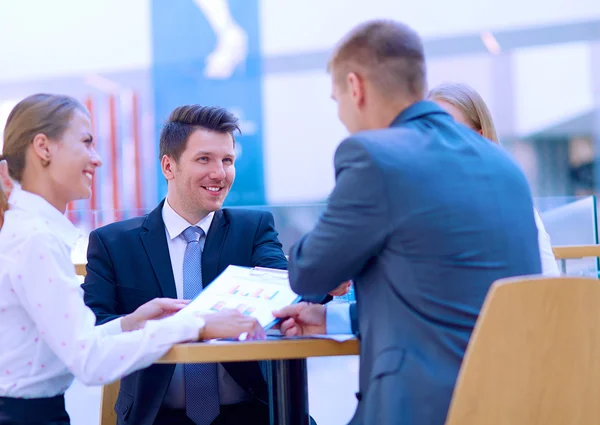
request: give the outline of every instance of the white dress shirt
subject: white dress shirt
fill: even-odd
[[[538,242],[540,254],[542,270],[542,274],[548,276],[559,276],[560,273],[556,259],[553,253],[550,237],[546,230],[539,214],[535,208],[534,210],[535,221],[538,231]]]
[[[64,393],[73,380],[73,374],[87,385],[101,385],[115,380],[153,363],[167,352],[173,344],[196,339],[204,321],[193,311],[185,309],[166,319],[148,322],[141,331],[121,332],[121,318],[96,327],[94,313],[84,304],[83,295],[69,254],[79,236],[78,231],[67,218],[40,196],[16,188],[9,199],[10,208],[5,214],[5,221],[0,233],[0,396],[31,398],[51,397]]]
[[[167,241],[178,299],[183,299],[183,265],[185,252],[187,245],[182,233],[191,224],[178,214],[169,204],[168,199],[163,204],[162,215],[165,226]],[[221,364],[218,365],[220,405],[239,403],[251,397],[238,385]],[[184,369],[183,364],[177,364],[164,401],[165,406],[170,408],[185,409],[185,392]],[[203,229],[205,235],[207,235],[214,216],[214,211],[194,225]],[[203,251],[206,237],[200,239],[200,246]]]

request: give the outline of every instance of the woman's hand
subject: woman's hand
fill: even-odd
[[[167,298],[156,298],[139,307],[132,313],[123,317],[121,321],[121,329],[126,332],[144,328],[146,321],[151,320],[155,320],[170,316],[184,308],[189,302],[189,300],[183,300]]]

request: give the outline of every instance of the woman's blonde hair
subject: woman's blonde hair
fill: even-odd
[[[435,101],[436,100],[444,101],[459,109],[465,117],[470,127],[477,131],[480,131],[484,137],[498,144],[499,141],[491,115],[487,106],[481,96],[474,89],[467,85],[458,83],[445,83],[433,89],[429,92],[428,99]]]
[[[86,108],[74,98],[65,95],[43,94],[35,94],[24,99],[15,106],[8,116],[4,132],[3,152],[0,156],[0,160],[6,159],[10,177],[20,183],[25,168],[27,151],[35,136],[40,133],[44,134],[50,139],[56,140],[60,139],[66,130],[75,111],[79,111],[87,115],[90,115]],[[0,186],[0,227],[2,226],[4,213],[8,208],[7,197]]]

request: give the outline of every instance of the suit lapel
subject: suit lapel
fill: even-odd
[[[172,268],[166,235],[165,226],[162,217],[163,200],[156,209],[149,214],[144,222],[140,237],[147,254],[150,263],[154,271],[164,297],[173,298],[177,298],[176,288]]]
[[[202,257],[202,276],[204,284],[207,285],[215,279],[219,273],[219,265],[224,244],[229,227],[229,222],[223,210],[218,210],[215,214],[208,233],[207,235]]]

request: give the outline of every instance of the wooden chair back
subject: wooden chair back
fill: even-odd
[[[600,285],[597,279],[566,277],[544,278],[543,277],[502,279],[493,285],[486,299],[472,336],[460,371],[447,419],[446,425],[562,425],[569,424],[586,425],[597,424],[600,417],[600,317]]]

